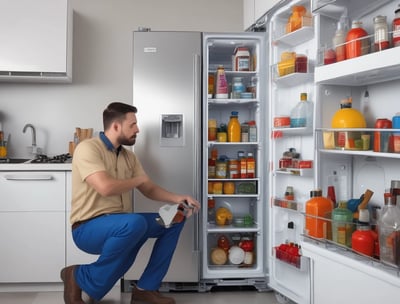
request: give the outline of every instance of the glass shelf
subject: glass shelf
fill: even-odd
[[[284,44],[284,45],[289,47],[296,46],[310,40],[314,37],[314,28],[311,26],[304,26],[299,29],[293,32],[289,33],[277,38],[273,43],[274,46],[280,46],[280,44]]]

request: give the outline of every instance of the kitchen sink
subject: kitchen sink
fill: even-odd
[[[0,164],[14,164],[25,163],[31,161],[31,159],[25,158],[1,158],[0,160]]]

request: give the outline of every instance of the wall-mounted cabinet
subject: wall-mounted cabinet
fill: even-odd
[[[45,82],[71,82],[72,78],[72,11],[69,6],[68,0],[39,0],[35,1],[23,0],[16,0],[12,1],[0,0],[0,35],[2,43],[0,50],[0,81],[5,81],[18,82],[22,81]]]

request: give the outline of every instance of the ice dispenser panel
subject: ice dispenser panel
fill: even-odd
[[[183,114],[162,114],[161,119],[161,146],[184,146],[183,127]]]

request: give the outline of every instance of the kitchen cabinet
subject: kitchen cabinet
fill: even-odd
[[[96,255],[88,254],[79,249],[75,244],[72,238],[71,226],[70,222],[71,206],[71,196],[72,192],[71,183],[71,175],[73,174],[69,170],[66,174],[66,211],[65,215],[66,227],[65,231],[66,233],[66,265],[85,264],[94,262],[98,256]]]
[[[254,24],[262,17],[274,6],[281,0],[243,0],[243,24],[244,30],[248,29],[249,28]]]
[[[52,171],[0,171],[0,192],[2,196],[0,204],[0,241],[2,245],[0,264],[0,283],[27,283],[60,282],[59,272],[65,265],[65,173]]]
[[[16,0],[12,1],[0,0],[0,35],[2,42],[2,46],[0,49],[0,81],[28,81],[51,82],[71,82],[72,78],[72,10],[69,6],[68,0],[39,0],[35,1],[25,0]]]

